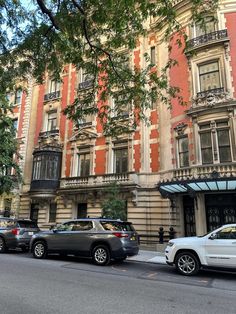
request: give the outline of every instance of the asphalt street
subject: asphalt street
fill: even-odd
[[[49,313],[66,314],[88,314],[92,313],[117,314],[182,313],[212,313],[216,314],[229,313],[235,314],[236,282],[236,274],[210,271],[203,271],[196,277],[184,277],[176,273],[175,269],[166,265],[133,261],[126,261],[120,264],[114,263],[105,267],[95,266],[88,260],[79,259],[74,257],[61,258],[57,256],[52,256],[44,260],[33,259],[30,254],[13,251],[7,254],[0,254],[0,281],[1,285],[0,296],[0,314],[45,314]]]

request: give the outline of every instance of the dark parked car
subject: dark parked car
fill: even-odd
[[[38,233],[33,236],[31,240],[31,249],[34,257],[40,259],[45,257],[49,253],[70,254],[92,258],[97,265],[107,265],[111,259],[122,261],[128,256],[132,256],[138,254],[139,248],[138,239],[138,235],[131,223],[118,220],[113,220],[97,218],[89,218],[87,219],[82,219],[72,220],[64,223],[52,230]]]
[[[7,251],[7,249],[14,248],[18,248],[18,247],[22,249],[22,251],[28,251],[29,249],[30,240],[33,234],[38,233],[39,229],[36,223],[30,220],[21,219],[5,218],[0,218],[0,253],[3,253]]]

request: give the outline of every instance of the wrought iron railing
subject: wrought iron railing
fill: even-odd
[[[192,49],[201,45],[205,45],[206,44],[224,39],[227,39],[228,36],[226,28],[222,30],[215,31],[207,34],[206,34],[199,36],[188,41],[187,45],[187,49]]]
[[[217,95],[222,94],[224,91],[224,87],[218,87],[220,88],[209,89],[211,90],[202,91],[197,93],[197,98],[202,98],[206,97],[210,94]]]
[[[93,85],[93,80],[86,80],[86,81],[79,83],[78,88],[78,90],[82,90],[91,88]]]
[[[54,91],[56,92],[52,92],[44,95],[44,101],[47,101],[56,99],[60,98],[60,91]]]
[[[44,131],[39,133],[39,137],[44,137],[42,138],[46,137],[55,136],[59,135],[59,129],[53,129],[55,130]]]

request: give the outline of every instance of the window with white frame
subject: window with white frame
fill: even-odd
[[[188,167],[189,165],[189,143],[188,138],[189,137],[185,136],[177,139],[178,158],[179,167]]]
[[[231,162],[232,160],[231,152],[230,131],[228,121],[212,121],[212,122],[200,125],[199,128],[200,140],[201,152],[202,164],[222,163],[227,162]]]
[[[194,37],[198,37],[216,31],[216,21],[214,17],[212,16],[207,16],[202,20],[195,24],[195,30]]]
[[[115,117],[119,116],[122,117],[128,117],[131,109],[131,107],[129,103],[129,101],[126,96],[120,93],[116,93],[112,98],[111,96],[111,100],[112,116]]]
[[[57,112],[55,111],[50,111],[52,112],[48,112],[47,115],[47,128],[46,126],[47,131],[52,131],[56,129],[57,129]]]
[[[17,89],[15,93],[15,97],[14,104],[19,105],[21,104],[22,98],[22,90],[21,89]]]
[[[89,152],[83,152],[79,153],[78,154],[78,168],[77,175],[81,177],[85,177],[90,175],[90,157],[91,157]]]
[[[209,63],[200,64],[198,65],[200,92],[205,91],[221,88],[221,84],[220,73],[219,62],[217,61],[207,62]]]
[[[120,144],[114,146],[114,173],[124,173],[128,172],[128,149],[127,144],[126,142],[126,146],[120,146]]]
[[[77,122],[77,126],[79,127],[83,126],[82,127],[87,125],[87,126],[92,124],[92,123],[94,119],[94,115],[90,114],[90,115],[88,114],[86,115],[84,115],[83,118],[78,119]]]
[[[18,119],[13,119],[13,126],[16,134],[17,134],[18,126]]]
[[[80,83],[92,80],[93,77],[92,76],[90,73],[87,73],[86,69],[81,69],[80,72]]]
[[[49,93],[59,92],[60,90],[60,83],[61,85],[60,81],[54,80],[51,79],[50,81],[49,79],[48,92]]]
[[[150,49],[150,58],[151,64],[155,65],[156,63],[156,50],[155,46],[152,46]]]

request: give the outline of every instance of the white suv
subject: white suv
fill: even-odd
[[[236,224],[227,224],[208,234],[200,237],[187,237],[170,240],[165,251],[167,265],[175,265],[177,270],[182,274],[188,276],[197,274],[201,267],[223,268],[236,269]]]

